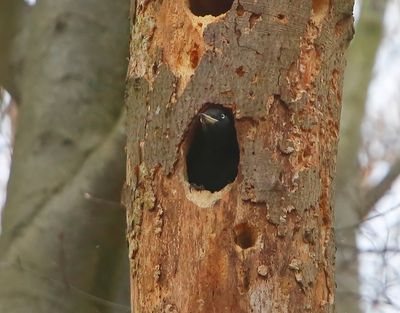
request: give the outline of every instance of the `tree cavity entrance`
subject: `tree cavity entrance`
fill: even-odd
[[[209,15],[216,16],[220,15],[229,11],[232,6],[233,2],[233,0],[189,0],[189,3],[190,9],[193,14],[197,16],[204,16]]]
[[[191,138],[192,138],[187,151],[186,160],[187,177],[189,182],[193,188],[203,190],[214,192],[221,190],[227,185],[235,180],[238,172],[239,156],[239,148],[235,125],[234,116],[231,110],[222,106],[222,105],[206,103],[203,110],[196,116],[193,124]]]
[[[255,244],[256,238],[254,230],[246,223],[242,223],[237,225],[234,227],[234,238],[235,244],[241,248],[242,249],[247,249],[253,247]]]

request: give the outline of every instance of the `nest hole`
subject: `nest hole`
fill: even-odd
[[[186,156],[186,164],[187,178],[190,185],[194,188],[200,190],[207,190],[211,192],[215,192],[220,190],[235,180],[237,175],[240,155],[235,125],[235,120],[232,110],[223,106],[218,104],[206,103],[200,113],[194,119],[188,136],[189,140]]]
[[[231,9],[233,2],[233,0],[189,0],[189,3],[190,9],[193,14],[197,16],[205,16],[207,15],[218,16],[224,13],[225,13]]]

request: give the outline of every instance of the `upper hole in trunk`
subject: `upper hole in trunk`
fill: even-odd
[[[232,6],[233,0],[189,0],[190,9],[193,14],[199,16],[203,16],[210,15],[217,16],[227,12]]]
[[[239,149],[234,121],[234,116],[231,110],[220,105],[207,103],[204,110],[195,117],[192,133],[192,139],[186,157],[186,164],[188,181],[194,188],[203,189],[213,192],[218,191],[235,180],[238,171],[239,157]]]

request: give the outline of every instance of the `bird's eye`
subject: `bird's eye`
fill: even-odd
[[[227,116],[223,113],[222,112],[220,116],[222,118],[220,119],[225,119],[226,117]]]

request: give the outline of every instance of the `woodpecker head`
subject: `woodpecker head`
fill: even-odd
[[[234,129],[233,116],[230,110],[222,108],[212,107],[199,114],[199,118],[203,131],[207,132],[224,134],[233,130]]]

